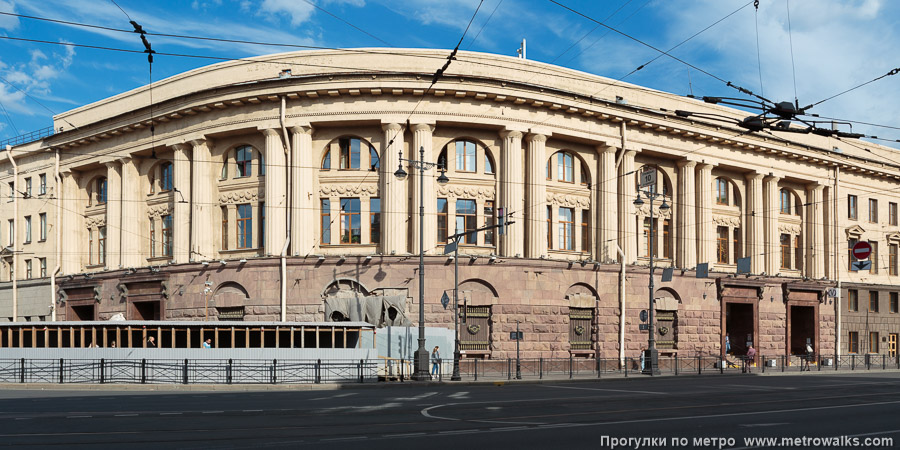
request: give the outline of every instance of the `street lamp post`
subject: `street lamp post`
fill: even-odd
[[[459,285],[458,265],[459,259],[459,254],[458,254],[461,237],[457,237],[455,241],[454,258],[454,341],[453,370],[451,376],[451,381],[461,381],[460,366],[460,360],[459,329],[458,291]],[[455,235],[459,235],[459,231],[457,227]]]
[[[418,347],[415,354],[415,372],[412,377],[413,380],[430,380],[430,374],[428,369],[429,357],[428,351],[425,346],[424,288],[424,183],[424,172],[438,166],[438,163],[425,162],[424,147],[420,145],[420,160],[404,159],[400,150],[398,170],[393,173],[401,182],[406,179],[407,175],[402,166],[404,161],[408,163],[411,168],[416,168],[419,172],[420,189],[419,204],[419,303]],[[437,182],[442,185],[450,181],[446,176],[444,167],[440,167],[441,175],[437,178]]]
[[[660,374],[659,367],[659,360],[658,351],[655,345],[655,325],[654,318],[655,314],[654,299],[654,254],[655,234],[653,204],[656,198],[663,195],[656,192],[655,187],[656,176],[653,176],[653,188],[642,191],[649,201],[650,227],[648,239],[649,269],[649,307],[648,346],[644,360],[646,364],[643,369],[643,374],[656,375]],[[634,204],[637,207],[641,207],[644,203],[640,196],[641,191],[639,188]],[[663,196],[662,204],[658,207],[660,212],[664,213],[670,209]]]

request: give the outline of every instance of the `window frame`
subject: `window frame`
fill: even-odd
[[[150,249],[149,247],[150,258],[156,258],[156,243],[155,220],[152,218],[150,218],[149,223],[149,243]]]
[[[779,239],[781,251],[781,259],[780,268],[782,269],[791,270],[792,257],[792,245],[794,240],[792,235],[787,233],[782,233]]]
[[[236,233],[237,241],[236,246],[236,250],[244,250],[253,248],[253,205],[249,203],[237,204]]]
[[[485,200],[482,207],[483,226],[486,227],[494,225],[496,211],[494,207],[494,200]],[[484,231],[484,245],[489,246],[495,246],[494,237],[495,234],[493,229],[489,229]]]
[[[28,198],[32,197],[32,181],[31,177],[25,177],[24,179],[25,185],[24,198]]]
[[[728,206],[730,205],[729,184],[728,180],[722,177],[717,177],[715,181],[715,201],[717,205]]]
[[[42,258],[38,258],[40,270],[40,278],[46,278],[47,276],[47,259],[48,258],[44,257]]]
[[[856,331],[848,331],[848,354],[859,354],[859,333]]]
[[[591,239],[591,209],[581,209],[581,251],[585,253],[590,253],[592,244]]]
[[[234,157],[236,170],[235,171],[235,178],[242,178],[252,176],[253,149],[249,146],[245,145],[234,148]]]
[[[370,228],[369,243],[376,245],[380,244],[381,230],[381,199],[378,197],[369,197],[369,222]]]
[[[343,137],[338,139],[339,157],[339,165],[338,170],[359,170],[361,166],[362,148],[364,143],[361,139],[350,137]],[[354,143],[357,143],[354,152]],[[354,164],[354,157],[355,159],[355,167]]]
[[[98,260],[98,265],[106,266],[107,256],[107,252],[106,243],[107,239],[106,234],[106,226],[98,227],[98,246],[97,250]]]
[[[331,202],[330,198],[320,198],[320,245],[331,245]]]
[[[889,244],[889,275],[894,276],[898,276],[898,252],[898,244]]]
[[[455,206],[455,215],[457,232],[465,233],[460,242],[461,244],[470,245],[477,245],[477,233],[470,233],[479,227],[477,227],[477,203],[475,199],[467,199],[457,198]],[[462,218],[462,229],[460,229],[460,218]],[[471,201],[471,210],[468,206]],[[465,205],[464,209],[461,205]]]
[[[106,177],[99,177],[96,181],[97,205],[106,204],[108,200],[108,181]]]
[[[160,191],[165,192],[174,191],[174,164],[167,162],[160,164]]]
[[[730,262],[729,246],[731,239],[728,226],[717,226],[716,235],[716,260],[717,264],[729,264]]]
[[[44,242],[47,238],[47,213],[39,213],[39,219],[40,235],[39,242]]]
[[[559,207],[557,210],[557,214],[559,230],[559,249],[566,251],[575,251],[575,238],[574,233],[575,219],[575,209],[567,207]]]
[[[229,213],[227,204],[220,207],[221,221],[221,249],[225,251],[229,250]]]
[[[30,244],[32,241],[32,222],[31,217],[33,217],[29,215],[24,217],[25,232],[25,236],[23,244]]]
[[[573,184],[575,183],[574,174],[575,158],[573,153],[565,151],[557,152],[557,180],[555,181]]]
[[[791,195],[790,191],[783,187],[780,191],[780,214],[786,214],[790,215],[792,213],[791,204]]]
[[[858,220],[858,199],[856,195],[848,194],[848,219],[853,220]]]
[[[45,173],[41,173],[40,175],[39,173],[39,195],[45,195],[47,192],[47,176]]]
[[[875,290],[869,290],[869,301],[868,312],[875,313],[879,313],[879,300],[880,298],[879,291]]]
[[[859,312],[859,305],[858,290],[854,289],[848,289],[847,298],[848,312]]]
[[[339,199],[340,211],[340,236],[339,241],[341,245],[358,245],[362,244],[361,210],[362,203],[359,197],[343,197]],[[355,210],[353,209],[354,201],[356,206]],[[349,210],[344,208],[350,206]]]
[[[869,198],[868,200],[869,212],[868,210],[869,216],[869,223],[878,223],[878,199]]]
[[[878,331],[874,331],[869,333],[869,344],[868,353],[879,353],[880,336]]]
[[[900,308],[900,293],[896,292],[889,292],[889,313],[894,314],[898,313],[898,308]]]
[[[166,257],[173,257],[173,223],[171,213],[166,215],[161,216],[161,226],[162,248],[162,255]]]
[[[894,226],[898,226],[898,204],[895,202],[889,202],[889,225]]]
[[[456,172],[465,173],[477,173],[477,156],[478,146],[474,141],[463,139],[458,139],[454,141],[456,164]],[[467,144],[471,144],[471,148],[467,145]],[[468,167],[470,162],[472,167]],[[463,153],[459,153],[461,149]],[[465,239],[469,239],[467,235]],[[470,149],[472,153],[470,154]]]
[[[437,242],[446,244],[448,241],[448,231],[449,221],[448,223],[449,202],[447,198],[437,198],[436,204],[437,218]],[[443,208],[441,207],[443,203]]]

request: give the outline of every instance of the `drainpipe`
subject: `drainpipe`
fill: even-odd
[[[287,166],[286,201],[288,206],[286,209],[286,235],[284,244],[280,254],[281,271],[280,310],[280,320],[286,323],[287,285],[287,276],[286,255],[289,249],[291,234],[291,192],[292,188],[290,184],[292,179],[293,166],[292,161],[291,141],[286,129],[285,122],[286,99],[282,95],[280,110],[280,123],[282,130],[285,144],[284,147],[286,155]]]
[[[57,307],[56,300],[57,296],[56,279],[61,267],[61,233],[62,229],[61,225],[61,178],[59,169],[60,165],[60,153],[58,148],[55,153],[55,191],[57,200],[56,203],[56,227],[56,241],[55,245],[56,251],[56,259],[54,268],[51,274],[51,321],[57,321]]]
[[[625,265],[625,256],[621,247],[616,243],[616,249],[619,256],[620,271],[619,273],[618,294],[620,311],[619,315],[619,360],[620,368],[625,366],[625,351],[624,347],[625,339]]]
[[[10,244],[12,248],[12,268],[11,272],[12,292],[12,322],[18,322],[18,316],[17,273],[19,269],[18,258],[19,253],[17,242],[19,238],[18,227],[18,199],[19,195],[18,184],[18,169],[12,154],[12,147],[6,144],[6,154],[7,158],[13,167],[13,192],[9,195],[12,195],[14,204],[13,231]]]
[[[618,155],[616,159],[615,166],[615,170],[618,175],[618,169],[622,160],[624,156],[626,144],[627,144],[626,131],[626,125],[624,121],[620,123],[620,146],[621,150]]]
[[[841,299],[842,295],[841,286],[841,266],[839,257],[841,253],[838,249],[839,242],[838,239],[838,195],[840,170],[839,166],[835,166],[834,193],[832,197],[833,205],[833,232],[835,277],[837,281],[836,288],[839,296],[835,304],[835,312],[836,316],[835,325],[835,363],[836,365],[841,354],[842,316]]]

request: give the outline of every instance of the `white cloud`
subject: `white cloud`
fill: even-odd
[[[295,27],[307,21],[313,12],[315,7],[305,2],[296,0],[263,0],[259,7],[259,12],[265,15],[274,16],[285,15],[290,17],[291,25]]]
[[[17,17],[9,16],[0,16],[0,29],[14,30],[18,27],[19,23],[19,19]],[[0,10],[7,12],[15,13],[15,5],[13,1],[7,0],[0,0]]]

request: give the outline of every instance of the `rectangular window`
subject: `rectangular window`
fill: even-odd
[[[859,312],[858,297],[858,291],[854,289],[850,289],[852,290],[848,290],[847,303],[848,301],[848,311],[853,312]]]
[[[894,202],[889,202],[889,224],[893,226],[898,226],[898,213],[897,208],[898,204]]]
[[[898,244],[889,244],[889,273],[892,277],[898,275]]]
[[[877,199],[869,199],[868,203],[869,209],[869,222],[876,223],[878,222],[878,204]]]
[[[45,241],[47,238],[47,220],[46,213],[39,213],[40,237],[40,241]]]
[[[879,269],[878,264],[878,242],[873,241],[869,241],[871,248],[872,248],[870,258],[869,256],[870,263],[871,261],[870,273],[877,274]]]
[[[643,236],[644,236],[642,252],[644,257],[650,257],[650,249],[652,248],[654,258],[658,256],[657,242],[653,239],[651,239],[651,223],[649,218],[644,218],[643,225]],[[658,220],[654,218],[653,223],[654,228],[658,225]]]
[[[728,264],[729,260],[729,252],[728,245],[729,243],[728,226],[717,226],[717,263],[722,264]]]
[[[221,246],[222,250],[229,250],[229,235],[228,230],[229,226],[228,219],[228,206],[223,206],[221,208]]]
[[[162,191],[169,191],[173,190],[174,184],[173,164],[166,162],[168,163],[164,163],[160,166],[161,180],[161,187],[160,185]],[[105,196],[105,183],[104,185],[104,198]]]
[[[360,147],[361,141],[358,139],[342,138],[339,140],[340,156],[340,169],[359,169],[360,165]]]
[[[857,209],[857,196],[853,195],[848,195],[848,218],[851,219],[856,220],[858,216]]]
[[[380,198],[374,198],[370,198],[370,244],[380,244],[381,218],[381,202]]]
[[[889,312],[892,313],[898,313],[898,293],[896,292],[891,292],[889,296]]]
[[[342,198],[340,201],[340,244],[360,244],[361,242],[360,202],[359,198]]]
[[[151,218],[149,222],[150,256],[150,258],[156,258],[156,243],[155,224],[155,220]]]
[[[741,229],[736,227],[733,231],[733,244],[734,260],[736,263],[737,259],[742,258],[742,248]]]
[[[803,270],[803,257],[802,240],[800,235],[796,235],[798,236],[794,236],[794,270]]]
[[[26,279],[30,279],[33,277],[32,266],[32,260],[30,259],[26,259],[25,261],[26,275]]]
[[[14,220],[9,218],[8,223],[8,230],[9,242],[9,246],[15,246],[15,229]]]
[[[88,252],[89,258],[88,265],[94,265],[93,238],[93,230],[89,229],[88,232],[89,243],[88,248]]]
[[[98,227],[98,265],[105,265],[106,261],[106,227]]]
[[[671,227],[670,220],[666,219],[663,222],[663,258],[670,259],[672,258],[670,240],[670,235]]]
[[[791,201],[790,192],[783,188],[780,192],[780,212],[783,214],[791,214]]]
[[[879,332],[869,332],[869,353],[879,353]]]
[[[321,244],[326,245],[331,243],[331,225],[330,210],[331,208],[330,203],[330,199],[320,199],[320,221],[321,235],[320,240]]]
[[[446,198],[437,198],[437,239],[439,243],[447,243],[448,239],[448,202]]]
[[[461,243],[470,244],[477,244],[477,233],[469,233],[477,228],[476,215],[476,204],[475,200],[458,199],[456,203],[456,228],[459,232],[463,232],[467,233]]]
[[[46,174],[40,174],[39,177],[39,194],[42,195],[46,194],[47,190],[47,178]]]
[[[237,206],[237,211],[238,215],[237,222],[237,236],[238,240],[237,245],[237,249],[247,249],[252,248],[252,204],[242,204]]]
[[[875,313],[879,312],[879,295],[878,291],[870,291],[869,294],[870,294],[869,311]]]
[[[574,182],[574,158],[572,154],[565,152],[559,152],[557,158],[558,176],[557,181],[572,183]]]
[[[27,177],[23,180],[25,181],[25,185],[24,198],[28,198],[32,196],[32,181],[30,177]]]
[[[574,250],[574,208],[558,208],[559,214],[559,249],[564,250]]]
[[[728,185],[726,180],[722,178],[716,178],[716,203],[722,205],[728,205]]]
[[[476,172],[476,147],[474,142],[470,141],[460,141],[455,141],[456,157],[456,170],[460,172]]]
[[[852,331],[848,333],[848,353],[855,354],[859,352],[859,339],[858,332]]]
[[[585,253],[591,253],[591,210],[582,210],[581,213],[582,218],[581,223],[581,251]]]
[[[265,212],[265,202],[260,202],[258,205],[260,218],[258,246],[260,248],[265,248],[265,232],[266,228],[265,223],[266,219]]]
[[[857,261],[854,255],[852,250],[858,241],[858,239],[854,238],[848,238],[848,270],[853,270],[853,263]]]
[[[171,257],[173,254],[173,224],[171,215],[165,215],[161,217],[162,227],[162,236],[163,256]]]
[[[546,219],[547,241],[547,249],[553,249],[552,242],[552,206],[548,205],[546,211]]]
[[[791,269],[791,243],[792,239],[790,234],[781,234],[780,238],[781,252],[781,269]]]
[[[40,270],[40,277],[42,278],[46,278],[47,276],[47,262],[46,258],[39,258]]]
[[[26,216],[24,217],[25,221],[25,238],[24,243],[30,243],[32,239],[31,226],[31,216]]]
[[[483,211],[484,225],[485,227],[494,225],[494,201],[485,201]],[[489,229],[484,232],[484,245],[494,245],[494,229]]]

